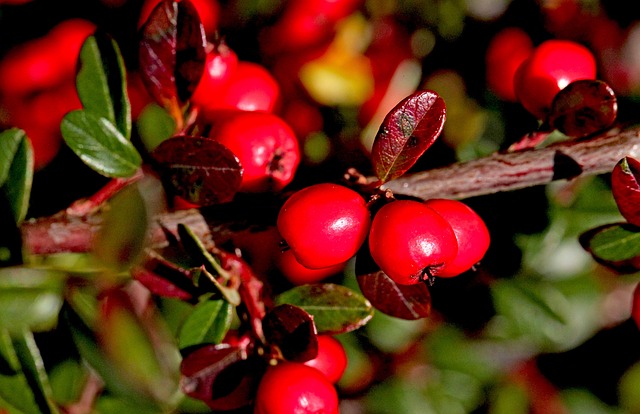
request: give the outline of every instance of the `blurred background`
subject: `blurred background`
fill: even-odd
[[[633,291],[640,278],[634,272],[621,274],[598,265],[579,245],[577,236],[598,225],[621,221],[606,175],[465,200],[484,218],[491,232],[492,246],[478,269],[453,279],[440,279],[431,289],[432,317],[411,322],[377,313],[368,326],[340,337],[350,361],[339,386],[342,413],[398,414],[403,413],[640,413],[640,331],[630,316]],[[399,101],[420,87],[436,90],[447,103],[447,122],[442,136],[413,169],[420,170],[481,157],[506,148],[540,126],[538,120],[521,107],[509,89],[510,61],[548,38],[569,39],[586,45],[597,58],[598,76],[615,90],[619,104],[618,125],[631,128],[640,119],[640,13],[634,3],[606,0],[326,0],[327,9],[310,16],[292,6],[297,0],[194,0],[210,41],[224,40],[241,61],[258,63],[279,86],[273,110],[293,127],[303,151],[303,162],[290,188],[339,179],[349,166],[371,176],[368,152],[383,116]],[[171,119],[147,94],[138,74],[138,30],[151,6],[141,0],[0,0],[0,126],[25,128],[35,149],[36,167],[29,217],[50,215],[98,189],[107,180],[85,167],[62,142],[58,124],[65,113],[80,106],[73,83],[78,52],[84,38],[97,28],[114,36],[124,57],[134,120],[134,144],[148,151],[172,133]],[[37,337],[52,377],[62,379],[64,352],[55,352],[65,334],[54,330]],[[358,289],[353,262],[330,280]],[[72,391],[60,379],[52,381],[59,397]],[[173,304],[160,303],[170,326]],[[193,403],[179,412],[207,412]]]

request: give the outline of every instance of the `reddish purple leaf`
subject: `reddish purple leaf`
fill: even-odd
[[[617,114],[617,101],[616,96],[612,88],[604,82],[599,80],[585,80],[573,81],[558,93],[553,100],[549,116],[549,124],[568,136],[578,138],[585,137],[609,128],[615,121]]]
[[[198,13],[190,1],[186,0],[179,1],[163,0],[156,6],[143,26],[139,50],[139,58],[142,78],[150,93],[156,101],[170,112],[177,120],[182,118],[180,106],[190,98],[204,71],[206,38]]]
[[[200,137],[176,136],[162,142],[151,154],[158,166],[161,175],[165,181],[173,190],[178,195],[193,203],[204,206],[228,202],[232,200],[238,189],[242,180],[242,168],[236,156],[223,145],[214,140]]]
[[[415,93],[402,100],[396,107],[389,112],[383,121],[375,139],[372,149],[372,162],[375,173],[383,183],[403,175],[417,160],[435,141],[441,133],[446,117],[446,109],[444,100],[434,91],[424,90]]]
[[[180,384],[183,392],[193,398],[201,400],[214,410],[231,410],[243,407],[251,403],[264,367],[254,358],[247,355],[246,349],[225,344],[205,346],[189,354],[183,359],[180,369],[182,376]]]
[[[313,319],[308,313],[299,307],[287,304],[283,304],[276,307],[269,312],[265,317],[263,321],[264,336],[270,344],[278,346],[284,358],[290,361],[303,362],[310,360],[316,357],[318,352],[318,345],[317,334]]]
[[[640,227],[640,185],[639,181],[640,175],[640,161],[630,157],[625,157],[614,167],[611,177],[612,193],[622,216],[630,223]]]
[[[152,252],[143,265],[132,268],[132,276],[141,283],[154,294],[159,296],[176,298],[187,301],[191,300],[199,295],[198,289],[194,285],[189,270],[183,268],[165,259],[156,253]]]
[[[371,303],[374,308],[388,315],[407,320],[414,320],[429,317],[431,309],[431,298],[430,293],[425,283],[421,283],[410,285],[401,285],[396,283],[381,270],[372,259],[367,248],[363,247],[358,254],[356,260],[356,270],[357,280],[362,293]]]
[[[507,151],[512,152],[521,151],[535,148],[537,146],[545,141],[548,137],[551,131],[542,130],[540,131],[534,131],[526,134],[518,141],[510,145]]]

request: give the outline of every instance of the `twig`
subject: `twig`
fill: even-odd
[[[424,199],[435,198],[451,198],[460,199],[546,184],[552,181],[610,172],[618,161],[626,156],[640,157],[640,129],[631,129],[620,133],[582,141],[561,142],[544,148],[517,152],[497,153],[484,158],[408,175],[386,183],[384,187],[395,193]],[[47,254],[59,252],[82,252],[91,250],[92,239],[99,230],[101,222],[100,216],[96,214],[83,217],[74,217],[62,212],[50,217],[26,221],[21,227],[24,244],[27,250],[34,254]],[[217,241],[233,232],[228,223],[218,222],[195,209],[163,213],[157,216],[150,235],[151,246],[161,246],[167,243],[165,229],[177,235],[177,224],[186,223],[200,239],[206,242]]]

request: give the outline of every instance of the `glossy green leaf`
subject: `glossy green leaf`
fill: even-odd
[[[233,306],[224,300],[208,300],[197,304],[193,311],[185,321],[180,330],[178,337],[178,341],[180,349],[204,343],[210,343],[217,344],[222,341],[230,327],[232,319]]]
[[[30,385],[37,405],[42,414],[54,414],[60,412],[53,401],[51,388],[49,382],[48,377],[40,351],[31,332],[26,331],[21,334],[13,337],[13,345],[27,381]]]
[[[85,110],[99,117],[105,118],[115,126],[125,138],[129,139],[131,132],[131,111],[126,88],[126,72],[123,59],[118,46],[111,37],[101,33],[96,33],[85,41],[80,52],[79,61],[80,66],[76,79],[76,84],[79,97]]]
[[[621,261],[640,256],[640,229],[624,224],[616,224],[604,228],[592,236],[588,243],[588,248],[591,253],[598,258],[607,261]]]
[[[282,293],[276,297],[275,304],[289,304],[300,307],[313,316],[318,333],[329,333],[334,334],[352,331],[366,324],[373,315],[373,308],[369,301],[357,293],[343,286],[332,284],[315,284],[299,286]]]
[[[50,328],[55,325],[63,301],[62,297],[65,279],[63,274],[54,271],[33,269],[17,267],[0,268],[0,319],[0,328],[8,329],[12,332],[20,332],[25,329],[37,330]]]
[[[61,132],[68,146],[90,167],[101,174],[110,177],[128,177],[134,174],[142,162],[140,155],[130,141],[122,135],[114,125],[106,119],[98,117],[89,112],[81,110],[69,112],[63,119],[61,125]]]
[[[110,208],[105,216],[104,221],[95,243],[95,255],[101,262],[114,269],[121,270],[128,268],[140,259],[145,244],[148,227],[148,215],[145,201],[136,185],[132,185],[123,190],[110,200]]]
[[[14,128],[0,133],[0,191],[3,191],[11,206],[16,223],[22,222],[26,215],[28,208],[33,176],[33,169],[34,163],[32,147],[24,131]]]

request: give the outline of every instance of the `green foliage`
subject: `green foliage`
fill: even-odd
[[[205,300],[194,307],[193,311],[184,322],[180,330],[178,337],[178,343],[180,348],[186,348],[193,345],[197,345],[205,343],[220,343],[229,329],[232,321],[233,306],[224,300]]]
[[[351,331],[360,327],[367,323],[373,315],[373,309],[370,303],[362,296],[343,286],[328,284],[306,285],[299,286],[277,296],[275,300],[275,304],[288,304],[300,307],[313,316],[318,333],[342,333]]]
[[[19,129],[13,128],[0,133],[0,189],[9,201],[14,215],[15,223],[21,223],[26,216],[29,204],[30,194],[33,177],[33,151],[25,132]]]
[[[69,113],[65,116],[61,124],[61,132],[67,144],[79,157],[85,163],[100,174],[110,177],[127,177],[133,175],[141,165],[142,161],[140,155],[130,141],[108,120],[83,110],[77,110]]]

